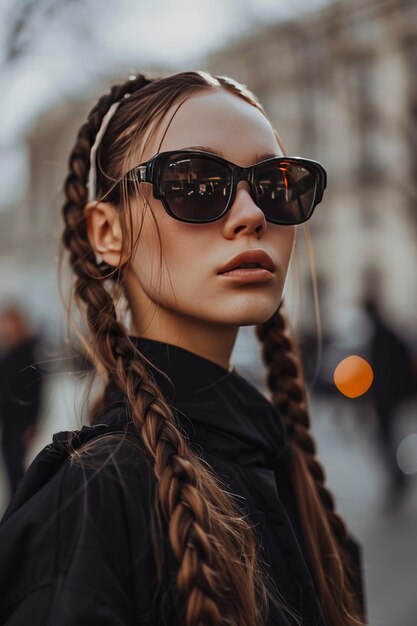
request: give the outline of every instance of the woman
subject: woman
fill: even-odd
[[[158,78],[138,74],[101,97],[81,129],[70,157],[65,192],[63,239],[74,275],[74,295],[89,325],[82,342],[106,388],[91,408],[89,424],[78,431],[58,433],[30,466],[0,525],[2,552],[1,607],[4,624],[32,623],[52,624],[162,624],[251,626],[260,624],[350,626],[364,624],[364,608],[358,546],[335,511],[310,431],[304,384],[298,354],[281,306],[285,280],[295,241],[295,226],[307,221],[322,197],[326,183],[325,169],[312,160],[285,157],[282,144],[254,94],[230,78],[191,71]],[[256,324],[266,366],[271,402],[239,375],[229,360],[239,329]]]

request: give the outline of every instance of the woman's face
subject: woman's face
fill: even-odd
[[[179,221],[167,214],[161,201],[153,197],[151,183],[141,183],[141,192],[150,205],[141,198],[134,207],[133,213],[135,236],[140,232],[126,283],[128,295],[132,308],[135,329],[137,333],[152,336],[152,323],[170,325],[174,332],[180,331],[182,325],[225,327],[260,324],[270,318],[279,305],[295,239],[295,227],[269,224],[251,196],[248,182],[239,181],[234,202],[227,214],[217,221],[203,224],[192,224]],[[150,158],[158,152],[201,146],[208,147],[215,153],[240,166],[248,166],[260,160],[256,155],[282,155],[271,125],[261,112],[241,98],[223,90],[211,89],[188,98],[171,118],[179,103],[174,105],[133,166]],[[239,282],[219,273],[219,269],[238,253],[250,249],[261,249],[271,257],[276,269],[265,282]]]

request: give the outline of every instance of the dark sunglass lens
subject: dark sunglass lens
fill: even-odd
[[[272,161],[259,167],[256,171],[256,182],[257,200],[267,219],[280,224],[296,224],[306,220],[314,207],[318,181],[314,170],[306,166],[289,161]]]
[[[161,181],[161,190],[172,212],[182,219],[193,221],[208,221],[220,216],[225,208],[230,194],[231,182],[231,175],[227,168],[209,157],[199,157],[172,155],[162,168]]]

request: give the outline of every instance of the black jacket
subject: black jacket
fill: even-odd
[[[155,599],[156,567],[153,555],[150,520],[156,481],[148,455],[129,442],[135,430],[127,417],[123,397],[113,382],[106,389],[105,406],[95,426],[83,426],[80,430],[56,433],[51,444],[41,450],[28,469],[0,524],[0,624],[7,626],[118,626],[180,624],[183,616],[175,594],[176,561],[170,547],[164,522],[163,546],[167,556],[163,570],[163,603]],[[291,608],[303,616],[305,626],[326,626],[311,575],[288,473],[291,452],[283,420],[276,408],[253,386],[238,374],[184,349],[150,339],[134,338],[143,352],[172,378],[175,391],[156,370],[154,376],[172,402],[178,422],[193,449],[213,468],[241,509],[248,512],[259,540],[268,571]],[[92,439],[96,440],[86,467],[68,461],[68,436],[76,448]],[[289,615],[271,606],[268,625],[287,626],[294,623]],[[350,536],[349,549],[362,576],[360,545]],[[111,458],[102,434],[114,432]],[[364,594],[361,581],[357,592]]]

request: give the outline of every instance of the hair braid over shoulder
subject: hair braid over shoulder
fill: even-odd
[[[327,511],[332,528],[340,544],[343,545],[347,537],[347,528],[345,522],[335,511],[335,505],[333,496],[324,484],[326,478],[324,468],[316,456],[317,450],[315,441],[310,430],[311,423],[308,410],[304,379],[298,350],[294,340],[290,333],[288,321],[281,308],[274,317],[263,325],[257,333],[263,344],[263,359],[268,368],[267,375],[267,382],[272,394],[272,401],[280,409],[291,435],[292,440],[304,453],[308,467],[314,479],[320,496]]]
[[[299,508],[310,559],[316,566],[312,568],[316,584],[322,595],[322,599],[328,614],[333,617],[331,624],[363,624],[352,617],[361,613],[350,584],[355,575],[346,546],[348,531],[345,523],[335,509],[334,498],[325,485],[325,470],[316,456],[316,444],[311,432],[304,376],[299,351],[291,331],[288,319],[281,305],[272,317],[266,322],[256,327],[256,333],[262,344],[262,358],[267,367],[266,381],[271,393],[271,399],[281,412],[292,444],[293,456],[291,475]],[[331,602],[332,596],[328,588],[336,583],[345,592],[344,607],[352,616],[351,620],[342,622],[341,607],[336,603]]]

